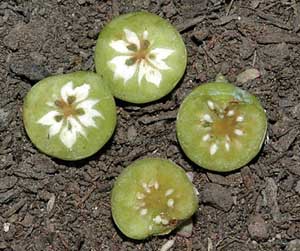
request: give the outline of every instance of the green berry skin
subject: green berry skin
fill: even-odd
[[[178,113],[176,125],[177,136],[180,144],[187,157],[191,159],[196,164],[206,169],[215,171],[224,172],[235,170],[245,165],[249,162],[257,155],[261,148],[266,134],[267,126],[267,118],[264,110],[256,97],[245,91],[231,84],[220,81],[219,77],[216,82],[203,84],[191,92],[185,99],[181,105]]]
[[[94,154],[106,143],[113,134],[116,123],[116,109],[114,99],[106,85],[103,84],[103,80],[96,74],[91,72],[76,72],[73,73],[48,77],[40,81],[32,87],[25,98],[23,109],[23,120],[26,131],[33,144],[42,152],[50,156],[65,160],[77,160],[85,158]],[[67,84],[72,82],[73,91],[78,87],[88,86],[88,96],[81,102],[77,102],[75,97],[68,95],[68,101],[72,104],[68,107],[66,106],[62,109],[63,100],[61,97],[61,90]],[[76,120],[81,126],[84,129],[72,135],[76,135],[76,139],[66,144],[61,138],[65,139],[62,135],[63,129],[69,130],[75,130],[73,124],[68,121],[71,116],[66,116],[76,110]],[[41,124],[40,122],[44,116],[54,111],[62,112],[54,118],[62,124],[61,129],[55,135],[51,135],[49,125]],[[85,123],[89,122],[91,126],[84,126],[77,116],[89,114],[92,112],[93,116],[82,121]],[[87,110],[79,108],[78,104],[88,101],[94,104]],[[77,95],[82,95],[83,91],[79,90]],[[67,109],[75,106],[74,110]],[[67,137],[71,134],[63,134]],[[88,103],[84,103],[86,107]]]
[[[184,42],[176,29],[167,21],[156,15],[145,12],[137,12],[123,15],[114,19],[108,24],[104,28],[101,32],[97,41],[95,56],[96,71],[103,77],[106,83],[109,83],[110,88],[114,96],[125,101],[135,103],[145,103],[157,100],[166,95],[174,88],[184,74],[187,62],[187,54]],[[127,48],[131,49],[130,53],[122,53],[113,49],[111,45],[112,41],[126,41],[125,29],[131,31],[137,35],[141,42],[145,31],[148,32],[147,44],[146,44],[148,56],[157,49],[165,49],[169,50],[169,55],[162,59],[162,70],[155,66],[154,70],[158,70],[161,77],[161,81],[156,83],[147,80],[147,77],[152,78],[155,71],[148,74],[143,75],[141,69],[142,62],[147,62],[140,53],[133,53],[137,49],[135,44],[127,44]],[[126,62],[130,65],[135,61],[136,71],[126,82],[123,77],[117,76],[118,68],[116,65],[112,64],[112,60],[119,56],[125,56],[128,55],[136,55]]]
[[[114,221],[123,234],[130,238],[141,240],[153,235],[161,235],[169,233],[185,220],[190,218],[194,214],[197,209],[198,199],[193,185],[182,168],[169,160],[156,158],[145,158],[134,162],[125,169],[123,171],[117,179],[113,188],[111,198],[112,214]]]

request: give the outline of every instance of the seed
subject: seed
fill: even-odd
[[[205,142],[209,140],[210,139],[210,135],[208,134],[207,134],[203,136],[202,140]]]
[[[141,47],[142,51],[143,50],[147,49],[150,45],[150,42],[148,40],[144,40],[143,42],[142,40]]]
[[[208,114],[204,114],[203,119],[207,122],[208,122],[212,123],[213,121],[210,115]]]
[[[212,110],[214,110],[214,103],[212,101],[208,100],[207,105],[208,103],[208,107]]]
[[[225,144],[225,147],[228,152],[230,149],[230,145],[227,141]]]
[[[63,105],[63,101],[59,100],[55,100],[55,102],[54,103],[56,107],[61,108],[62,108],[64,104]]]
[[[150,188],[154,186],[154,181],[152,181],[148,183],[148,187]]]
[[[173,207],[174,205],[174,200],[173,199],[169,199],[167,202],[168,207]]]
[[[160,224],[162,220],[162,218],[158,215],[154,218],[153,217],[153,221],[157,224]]]
[[[230,138],[226,133],[225,137],[227,141],[230,141]]]
[[[136,199],[140,199],[139,200],[144,198],[146,196],[142,193],[138,192],[136,196],[138,198]]]
[[[45,103],[50,107],[55,107],[55,106],[54,102],[48,101],[50,102]]]
[[[166,197],[170,195],[174,192],[174,189],[168,189],[165,194]]]
[[[210,150],[210,155],[213,155],[217,152],[218,148],[217,143],[216,145],[215,143],[211,145]]]
[[[235,112],[233,110],[229,110],[227,114],[227,116],[233,116]]]
[[[244,121],[244,117],[242,116],[238,116],[236,119],[237,122],[241,122]]]
[[[137,46],[134,44],[130,44],[127,46],[128,50],[130,50],[136,52],[137,50]]]
[[[76,115],[80,115],[78,116],[83,115],[85,114],[85,113],[84,109],[80,108],[75,110]]]
[[[154,187],[157,191],[159,188],[159,183],[156,181],[154,184]]]
[[[161,221],[163,225],[166,225],[170,222],[166,219],[162,219]]]
[[[149,58],[153,60],[157,57],[156,56],[155,54],[149,54]]]
[[[68,96],[67,99],[68,104],[70,104],[74,103],[74,102],[76,99],[76,97],[74,96]]]
[[[63,115],[56,115],[54,118],[56,122],[60,122],[63,118]]]
[[[235,129],[234,132],[236,135],[241,136],[244,134],[242,130],[238,129]]]
[[[135,64],[136,60],[135,58],[130,58],[126,60],[125,63],[127,66],[130,66]]]
[[[140,214],[140,215],[144,216],[142,215],[146,215],[148,210],[144,208],[145,209],[141,209]]]
[[[144,189],[147,193],[151,193],[151,191],[146,183],[142,183],[142,185]]]

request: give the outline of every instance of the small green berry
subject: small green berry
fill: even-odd
[[[106,83],[109,83],[113,95],[118,98],[133,103],[144,103],[156,100],[168,94],[175,86],[181,78],[185,70],[187,61],[186,48],[180,35],[172,25],[160,17],[156,15],[145,12],[137,12],[120,16],[111,21],[100,33],[97,43],[95,55],[96,72],[103,76]]]
[[[106,143],[113,133],[116,123],[116,110],[114,100],[108,88],[104,85],[102,80],[97,74],[89,72],[79,72],[69,74],[54,76],[42,80],[32,87],[25,99],[23,110],[23,117],[25,128],[29,137],[35,146],[43,152],[51,156],[66,160],[75,160],[87,157],[95,153]]]
[[[147,158],[134,162],[123,171],[117,179],[113,188],[111,200],[113,218],[116,224],[123,233],[127,236],[134,239],[144,239],[150,236],[167,234],[193,215],[197,208],[198,201],[194,186],[189,179],[183,169],[172,162],[168,160],[156,158]]]
[[[176,127],[178,139],[181,146],[186,155],[194,162],[201,167],[211,170],[223,172],[237,169],[245,165],[255,157],[261,148],[266,134],[267,126],[267,120],[265,112],[256,97],[241,89],[231,84],[227,83],[223,76],[218,76],[216,82],[203,84],[198,87],[187,96],[181,105],[178,114]]]

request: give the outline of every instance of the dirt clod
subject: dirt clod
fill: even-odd
[[[248,227],[248,230],[251,238],[258,241],[268,239],[269,236],[268,231],[267,225],[261,215],[250,216]]]
[[[204,187],[203,191],[200,192],[200,197],[203,203],[211,205],[211,206],[224,211],[226,212],[230,210],[233,204],[233,199],[228,189],[227,189],[220,185],[212,183],[207,183]]]
[[[296,251],[300,250],[300,239],[296,239],[291,241],[290,241],[287,248],[287,251]]]

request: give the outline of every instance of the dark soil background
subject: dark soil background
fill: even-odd
[[[300,3],[296,0],[146,0],[105,1],[89,0],[0,0],[0,250],[11,251],[76,251],[159,250],[169,240],[176,240],[170,250],[178,251],[251,250],[279,250],[300,251],[300,34]],[[168,96],[149,105],[137,106],[118,101],[118,125],[114,136],[104,149],[92,157],[78,162],[66,162],[53,159],[37,151],[26,135],[22,122],[22,105],[24,96],[37,81],[47,76],[81,70],[94,70],[93,54],[97,37],[103,26],[115,16],[137,10],[147,10],[167,19],[180,30],[188,50],[188,65],[186,73],[176,89]],[[261,152],[249,165],[235,172],[223,175],[206,171],[192,164],[183,154],[176,139],[175,128],[176,115],[180,104],[186,95],[195,87],[207,81],[212,81],[219,72],[223,73],[230,81],[256,95],[261,101],[267,113],[269,122],[268,137]],[[195,174],[195,185],[199,191],[199,210],[195,213],[193,233],[189,239],[173,233],[167,236],[151,238],[142,242],[131,241],[123,236],[116,228],[112,221],[110,209],[110,191],[115,179],[125,167],[133,161],[144,156],[156,156],[168,158]],[[259,78],[245,70],[254,68],[259,71]]]

